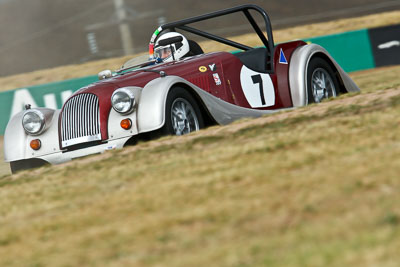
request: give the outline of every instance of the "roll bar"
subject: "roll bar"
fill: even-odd
[[[245,16],[264,45],[269,51],[272,57],[273,55],[274,43],[273,38],[272,29],[269,17],[264,9],[256,5],[249,4],[247,5],[243,5],[202,15],[173,22],[164,24],[155,31],[150,41],[149,48],[149,52],[152,56],[155,42],[160,33],[166,30],[175,31],[178,29],[206,38],[246,51],[254,48],[245,45],[198,29],[187,25],[202,21],[235,13],[243,12]],[[250,13],[249,10],[253,10],[259,13],[263,18],[265,23],[267,38],[266,37]]]

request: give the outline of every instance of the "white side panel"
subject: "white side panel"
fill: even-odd
[[[227,124],[239,119],[249,117],[258,117],[267,114],[271,114],[280,110],[258,110],[240,107],[224,101],[208,93],[202,89],[187,81],[177,76],[168,76],[163,78],[158,78],[152,81],[143,88],[140,102],[138,108],[138,127],[139,133],[152,131],[161,128],[164,124],[165,119],[164,116],[166,98],[170,88],[175,84],[180,83],[188,85],[200,98],[211,116],[219,124]],[[257,89],[258,94],[261,92]]]
[[[240,73],[240,80],[243,92],[248,102],[252,108],[259,108],[273,106],[275,105],[275,92],[274,88],[273,83],[269,74],[262,73],[256,72],[250,69],[245,66],[243,66]]]

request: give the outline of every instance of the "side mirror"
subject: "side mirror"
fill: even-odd
[[[101,80],[107,79],[112,77],[112,73],[111,70],[104,70],[98,73],[98,79]]]

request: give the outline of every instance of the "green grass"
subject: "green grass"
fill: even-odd
[[[0,178],[0,266],[304,266],[397,266],[400,261],[400,193],[400,91],[399,67],[352,74],[358,84],[362,84],[363,93],[345,96],[324,103],[253,120],[243,120],[227,126],[215,127],[183,137],[168,137],[58,166],[46,167]]]

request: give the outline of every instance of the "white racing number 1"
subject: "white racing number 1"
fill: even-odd
[[[269,74],[259,73],[249,69],[244,65],[241,70],[240,77],[241,86],[245,96],[248,102],[252,108],[266,107],[275,105],[275,92],[273,84]]]

